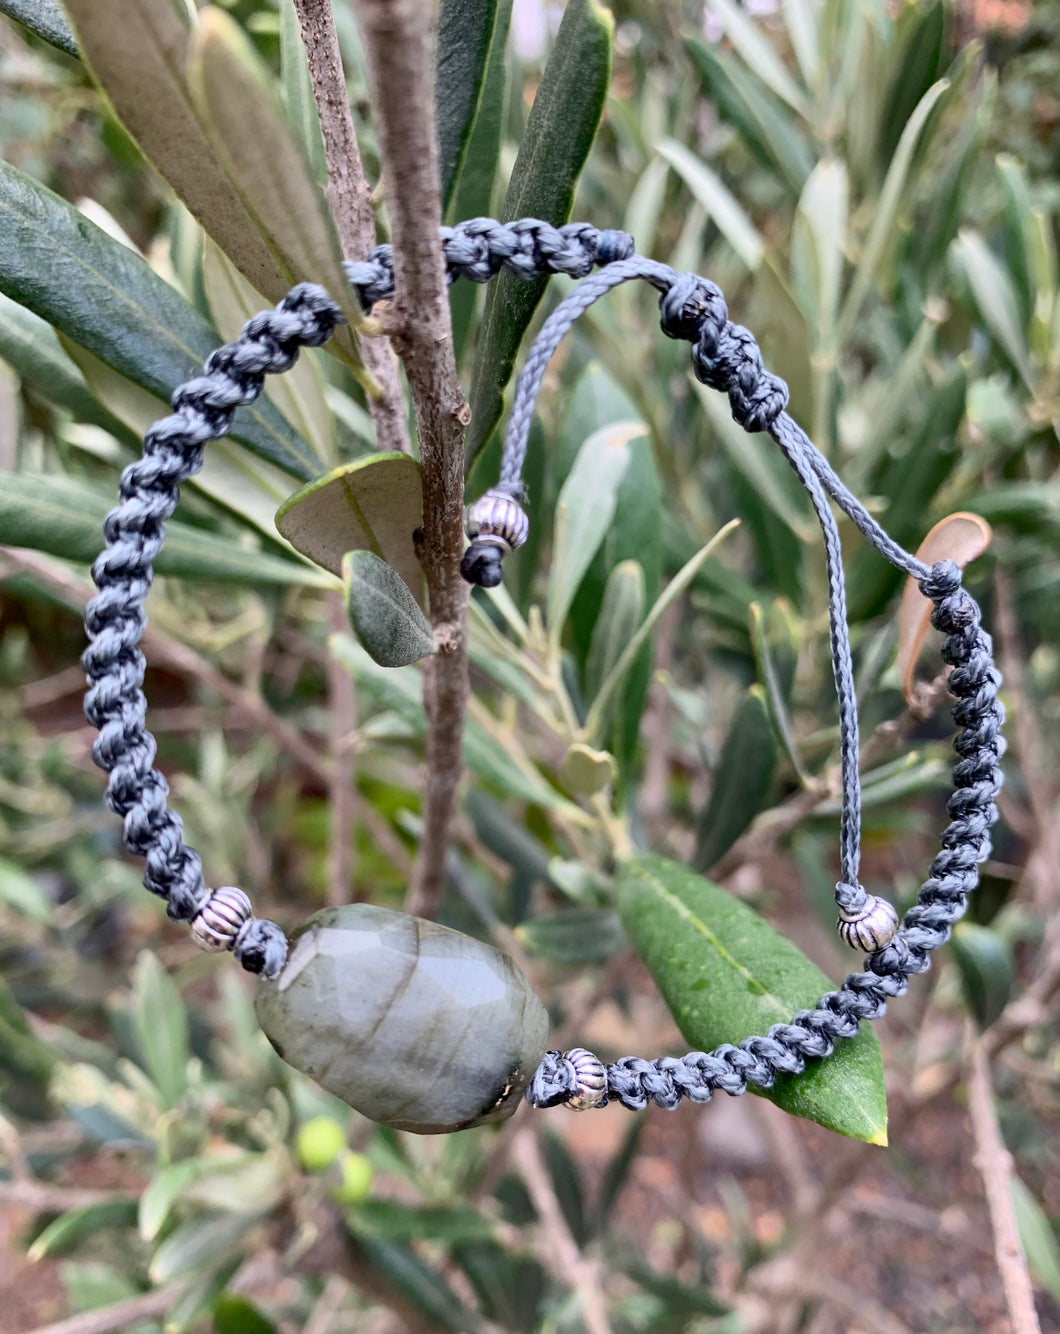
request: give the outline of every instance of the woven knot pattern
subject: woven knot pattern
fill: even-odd
[[[730,322],[724,297],[716,285],[696,275],[683,273],[660,298],[661,327],[666,336],[691,342],[694,373],[701,382],[728,395],[734,419],[749,433],[768,430],[787,406],[789,392],[784,381],[764,368],[757,342],[748,329]]]
[[[597,268],[634,254],[634,238],[623,232],[597,229],[586,223],[577,222],[558,227],[534,218],[504,223],[488,218],[475,218],[441,230],[442,249],[450,284],[460,276],[481,284],[503,271],[527,281],[552,273],[581,279]],[[373,250],[365,261],[346,263],[345,270],[363,308],[368,312],[377,302],[392,299],[395,291],[392,246],[382,245]]]
[[[139,646],[146,620],[143,606],[152,582],[152,566],[164,543],[164,524],[177,506],[180,485],[201,470],[204,443],[228,433],[236,408],[253,402],[260,395],[266,374],[285,371],[294,364],[300,347],[324,344],[342,316],[321,288],[306,283],[293,289],[276,310],[258,315],[247,324],[237,342],[217,349],[207,360],[203,375],[181,386],[170,400],[174,413],[151,426],[144,440],[143,457],[125,468],[120,485],[120,502],[103,524],[107,545],[91,569],[99,593],[86,605],[85,622],[90,642],[82,658],[90,685],[85,701],[86,718],[100,731],[93,750],[95,762],[109,774],[105,800],[110,809],[123,818],[125,846],[146,859],[145,887],[166,900],[170,918],[190,922],[207,896],[199,855],[183,843],[181,818],[167,807],[168,784],[154,766],[156,742],[145,726],[144,658]],[[240,936],[236,954],[245,968],[271,976],[282,964],[287,948],[283,933],[271,922],[251,920]]]
[[[929,876],[891,944],[869,956],[863,972],[849,975],[839,989],[824,995],[814,1010],[799,1012],[790,1023],[774,1025],[764,1037],[749,1037],[736,1046],[725,1044],[711,1052],[656,1059],[622,1058],[607,1067],[608,1096],[633,1111],[651,1104],[672,1109],[683,1098],[706,1103],[716,1090],[739,1096],[751,1085],[769,1089],[779,1073],[800,1074],[809,1060],[830,1056],[838,1039],[855,1037],[861,1021],[880,1018],[889,998],[905,994],[910,976],[927,970],[932,950],[945,943],[978,884],[979,864],[990,856],[990,830],[997,818],[996,797],[1003,782],[999,762],[1006,746],[1000,732],[1004,719],[990,637],[982,629],[980,608],[961,586],[960,571],[952,562],[941,562],[919,581],[922,591],[936,604],[931,622],[947,636],[941,655],[950,668],[949,688],[957,701],[952,713],[959,729],[954,744],[958,757],[953,769],[954,792],[947,803],[950,819]],[[548,1053],[525,1096],[536,1105],[549,1106],[565,1101],[571,1081],[556,1053]]]

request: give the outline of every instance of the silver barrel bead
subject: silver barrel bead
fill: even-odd
[[[868,895],[862,907],[851,912],[840,908],[836,931],[848,946],[870,952],[885,948],[893,939],[898,929],[899,921],[896,909],[886,900],[876,895]]]
[[[573,1091],[564,1104],[577,1111],[595,1109],[607,1100],[607,1081],[606,1068],[595,1054],[583,1048],[574,1048],[563,1053],[563,1058],[573,1073]]]
[[[504,549],[513,550],[526,543],[530,521],[525,512],[509,492],[498,488],[492,488],[468,507],[465,513],[465,527],[468,537],[473,541],[494,543]]]
[[[191,931],[195,940],[202,948],[212,951],[229,950],[233,948],[241,930],[252,915],[251,901],[244,891],[236,887],[228,886],[213,890],[199,908],[191,923]]]

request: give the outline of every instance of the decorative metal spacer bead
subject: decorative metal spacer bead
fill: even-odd
[[[228,886],[212,891],[199,909],[191,923],[191,932],[197,943],[206,950],[217,951],[232,949],[241,930],[252,914],[252,906],[249,897],[239,888]]]
[[[582,1048],[574,1048],[563,1053],[563,1059],[573,1072],[574,1091],[566,1100],[565,1105],[575,1110],[588,1110],[601,1106],[607,1100],[607,1081],[606,1068],[594,1053]]]
[[[488,491],[465,510],[465,528],[469,539],[483,543],[493,543],[502,549],[513,550],[524,544],[528,535],[529,523],[528,516],[516,500],[506,490],[493,488]]]
[[[848,946],[870,952],[882,949],[891,943],[898,929],[899,921],[896,910],[889,902],[879,896],[869,895],[862,908],[854,912],[845,912],[841,907],[837,924],[838,933]]]

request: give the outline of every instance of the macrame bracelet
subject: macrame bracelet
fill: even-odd
[[[449,277],[482,282],[504,270],[528,279],[555,272],[583,279],[544,323],[517,384],[498,484],[468,509],[469,548],[462,566],[466,579],[490,587],[499,582],[503,555],[525,542],[528,530],[520,479],[536,397],[547,360],[578,314],[620,282],[644,278],[659,290],[663,332],[692,343],[693,370],[703,383],[728,393],[734,417],[746,430],[770,433],[805,487],[823,531],[828,576],[832,660],[839,700],[843,797],[838,929],[846,942],[869,953],[864,972],[852,974],[810,1010],[736,1046],[649,1061],[628,1056],[606,1066],[584,1048],[547,1053],[525,1090],[533,1106],[598,1107],[613,1099],[632,1109],[708,1101],[716,1088],[737,1095],[751,1085],[768,1089],[779,1073],[800,1074],[809,1058],[829,1056],[837,1039],[855,1036],[861,1020],[882,1016],[888,998],[904,994],[910,976],[928,969],[930,951],[944,943],[978,882],[978,865],[989,856],[1003,748],[999,678],[977,606],[952,561],[926,566],[892,540],[848,490],[786,411],[787,386],[764,369],[753,335],[729,321],[722,293],[714,284],[636,255],[631,236],[578,223],[559,228],[531,219],[505,224],[477,218],[440,232]],[[86,717],[100,730],[93,757],[109,775],[106,804],[124,819],[124,843],[147,862],[144,885],[165,899],[171,919],[190,922],[195,939],[207,949],[231,949],[246,970],[276,979],[287,957],[287,941],[278,925],[253,917],[248,897],[237,888],[206,889],[199,855],[183,844],[181,819],[167,808],[168,784],[154,767],[155,741],[145,725],[143,607],[181,484],[200,470],[205,442],[227,434],[236,408],[256,400],[266,375],[290,369],[301,347],[326,343],[343,317],[322,288],[302,283],[273,310],[252,318],[236,341],[211,354],[202,376],[178,388],[172,399],[173,414],[152,426],[145,437],[143,458],[124,470],[119,504],[104,523],[107,546],[92,568],[98,594],[86,606]],[[865,891],[858,879],[861,831],[857,717],[838,529],[827,499],[832,498],[885,558],[915,580],[934,605],[932,624],[947,636],[943,648],[958,729],[949,823],[927,881],[899,927],[893,906]],[[347,273],[365,309],[394,295],[392,252],[381,245],[363,262],[346,264]]]

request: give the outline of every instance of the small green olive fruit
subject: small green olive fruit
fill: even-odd
[[[310,1172],[322,1172],[333,1164],[346,1147],[346,1134],[341,1125],[330,1116],[318,1116],[304,1123],[298,1131],[295,1142],[296,1153],[303,1168]]]
[[[374,1178],[374,1170],[368,1159],[364,1155],[351,1151],[343,1154],[339,1164],[341,1179],[339,1184],[331,1189],[330,1193],[333,1199],[342,1204],[353,1205],[361,1203],[370,1195]]]
[[[509,957],[480,941],[441,925],[369,904],[353,904],[319,911],[294,933],[286,965],[276,980],[262,983],[255,1003],[259,1022],[278,1055],[369,1118],[396,1128],[424,1134],[450,1132],[510,1116],[545,1051],[548,1027],[547,1013]]]

